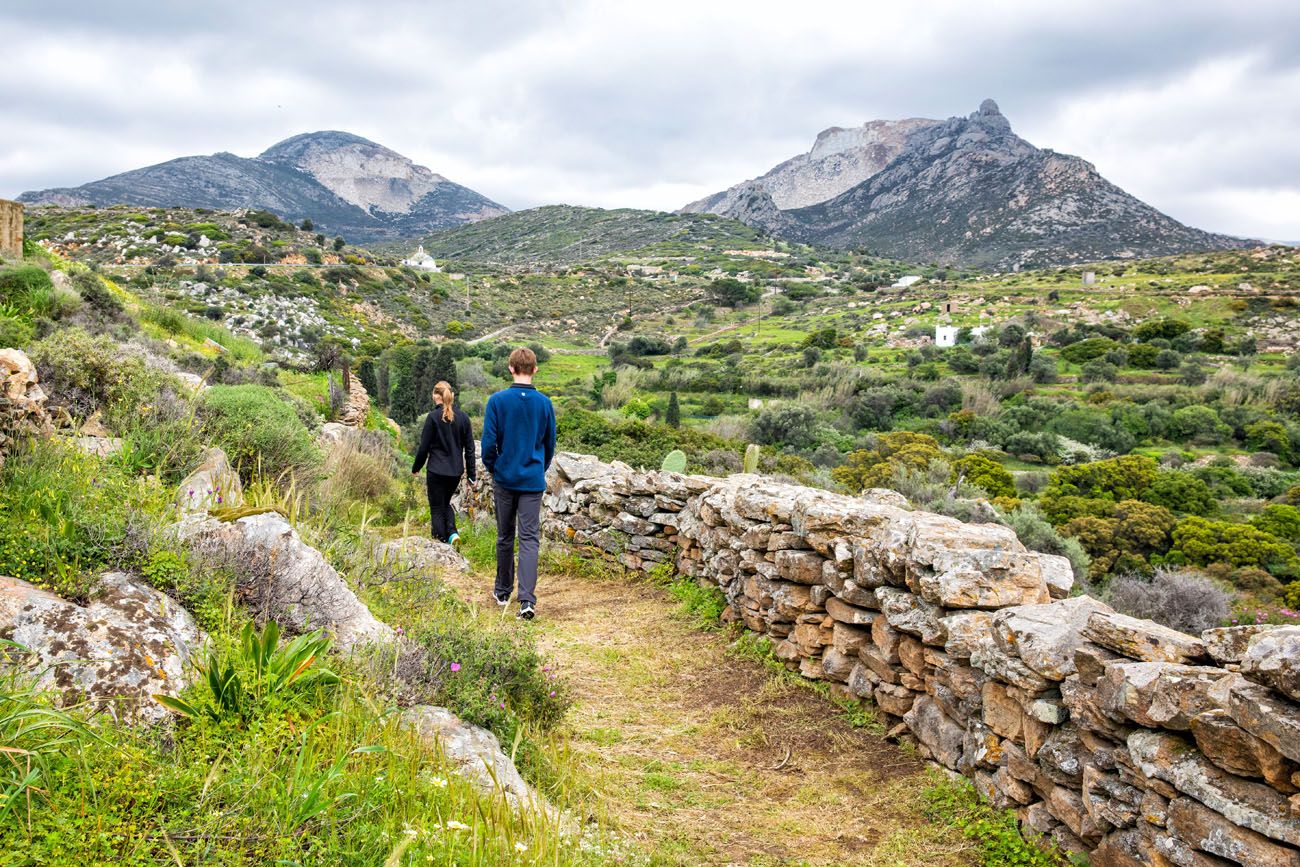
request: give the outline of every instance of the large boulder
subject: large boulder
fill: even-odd
[[[83,607],[17,579],[0,577],[0,636],[25,647],[38,674],[38,686],[55,691],[64,704],[87,702],[126,721],[156,723],[167,717],[167,711],[152,698],[157,694],[176,695],[187,683],[188,661],[205,639],[187,610],[134,575],[110,571],[99,578]]]
[[[552,816],[556,815],[554,809],[524,781],[513,762],[504,752],[497,737],[488,730],[466,723],[446,708],[426,705],[408,708],[402,715],[402,721],[431,746],[440,750],[459,775],[467,779],[478,791],[488,796],[501,796],[515,810],[542,812]]]
[[[451,545],[424,536],[408,536],[380,544],[375,550],[375,560],[393,570],[411,570],[419,572],[434,571],[468,572],[470,568],[468,560]]]
[[[1245,624],[1240,625],[1207,629],[1200,634],[1211,658],[1220,664],[1236,664],[1242,661],[1249,647],[1251,640],[1262,633],[1282,628],[1276,625],[1266,624]]]
[[[224,451],[218,447],[211,447],[204,451],[199,464],[179,485],[175,500],[182,513],[189,514],[202,514],[217,508],[236,508],[243,504],[242,484],[238,473],[232,468]]]
[[[1248,678],[1271,687],[1294,700],[1300,700],[1300,626],[1288,626],[1258,634],[1250,639],[1247,650],[1241,661],[1241,673]]]
[[[237,594],[260,617],[268,617],[299,633],[322,627],[332,635],[336,648],[345,653],[365,644],[392,642],[394,635],[392,628],[378,620],[319,551],[305,543],[285,518],[274,511],[227,521],[210,518],[185,520],[177,526],[177,533],[199,557],[230,568],[237,578]]]

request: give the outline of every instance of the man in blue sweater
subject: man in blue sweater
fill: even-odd
[[[531,383],[538,364],[535,353],[524,346],[511,352],[507,362],[514,381],[510,387],[491,396],[485,409],[481,445],[481,459],[492,477],[498,536],[496,549],[497,567],[494,596],[499,607],[507,606],[518,579],[519,618],[531,620],[535,613],[542,496],[546,487],[545,474],[554,455],[556,440],[556,420],[551,400]],[[519,543],[517,574],[515,566],[516,528]]]

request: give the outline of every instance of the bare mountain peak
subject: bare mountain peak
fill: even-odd
[[[1041,265],[1133,255],[1155,255],[1240,246],[1245,242],[1184,226],[1109,183],[1083,159],[1042,149],[1017,136],[994,100],[986,98],[974,113],[941,121],[916,118],[893,121],[871,121],[859,127],[831,127],[819,133],[811,151],[793,157],[762,176],[686,206],[685,211],[705,211],[732,217],[790,239],[842,247],[863,247],[902,259],[992,266]]]
[[[295,135],[271,146],[257,157],[249,159],[225,152],[207,156],[184,157],[76,187],[23,193],[25,202],[52,202],[232,208],[262,207],[294,221],[308,217],[323,230],[343,233],[351,240],[373,240],[421,235],[430,231],[505,213],[509,210],[376,142],[346,131],[328,130]]]

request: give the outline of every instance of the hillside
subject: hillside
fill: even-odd
[[[207,156],[187,156],[77,186],[24,192],[18,201],[33,204],[210,208],[228,210],[249,208],[268,210],[293,223],[311,219],[322,231],[359,241],[406,237],[507,212],[504,207],[376,143],[348,133],[328,131],[295,136],[272,146],[254,159],[223,152]]]
[[[898,259],[1003,270],[1250,246],[1252,242],[1187,227],[1111,184],[1083,159],[1038,148],[1016,135],[994,101],[987,99],[973,115],[941,121],[895,121],[881,143],[882,132],[828,130],[804,159],[790,161],[762,177],[691,205],[731,216],[795,241],[846,248],[863,248]],[[792,208],[781,202],[804,202],[817,201]],[[822,142],[842,142],[840,151]]]
[[[711,215],[688,215],[633,209],[610,210],[562,205],[535,208],[431,234],[419,240],[434,258],[513,265],[570,264],[595,261],[615,256],[662,252],[678,247],[687,254],[701,250],[771,249],[774,242],[763,232],[736,221]]]

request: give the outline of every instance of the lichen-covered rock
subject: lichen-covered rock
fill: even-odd
[[[1287,626],[1258,634],[1250,639],[1247,650],[1241,661],[1241,673],[1248,678],[1271,687],[1294,700],[1300,700],[1300,626]]]
[[[1205,658],[1206,653],[1205,645],[1200,639],[1147,620],[1142,620],[1114,612],[1093,612],[1083,632],[1083,637],[1095,643],[1135,660],[1157,662],[1193,663]]]
[[[468,572],[470,568],[468,560],[451,545],[424,536],[409,536],[380,544],[375,551],[376,561],[393,569],[404,569],[419,572],[431,571],[438,572]]]
[[[1093,613],[1112,611],[1104,604],[1085,595],[1052,603],[1017,606],[1000,610],[993,615],[993,633],[1001,649],[1006,653],[1016,655],[1037,673],[1051,680],[1063,680],[1075,672],[1074,652],[1085,642],[1082,633]]]
[[[1144,726],[1182,731],[1189,730],[1192,718],[1219,706],[1209,693],[1216,682],[1229,674],[1224,669],[1159,662],[1111,663],[1096,686],[1096,703],[1104,711],[1117,719],[1126,719]]]
[[[224,451],[216,446],[204,451],[199,464],[179,485],[176,497],[176,504],[184,514],[201,514],[220,507],[236,508],[243,504],[242,484],[238,473],[233,470]]]
[[[35,366],[24,352],[16,349],[0,349],[0,465],[3,464],[10,440],[19,437],[35,434],[48,434],[52,429],[51,421],[45,406],[47,397],[39,383]]]
[[[425,705],[408,708],[402,715],[402,721],[431,746],[438,748],[463,777],[480,792],[489,796],[501,796],[514,810],[535,811],[555,815],[554,809],[524,781],[511,759],[503,752],[499,740],[492,732],[465,722],[445,708]]]
[[[1283,792],[1292,792],[1296,789],[1291,776],[1300,769],[1300,765],[1287,759],[1276,748],[1237,725],[1227,710],[1212,709],[1193,717],[1190,726],[1198,747],[1204,755],[1220,767],[1239,776],[1264,778],[1271,786]]]
[[[1235,723],[1248,732],[1266,742],[1292,761],[1300,762],[1300,706],[1267,688],[1251,682],[1240,676],[1234,675],[1221,680],[1215,685],[1213,694],[1216,702],[1225,707]]]
[[[937,761],[951,769],[957,768],[964,751],[965,729],[946,716],[935,700],[926,694],[915,699],[910,709],[904,716],[904,720],[917,739],[928,748]]]
[[[155,723],[167,718],[167,711],[152,698],[157,694],[176,695],[188,683],[188,661],[205,639],[184,608],[137,577],[122,572],[109,572],[100,577],[83,607],[16,579],[0,577],[0,635],[25,647],[33,656],[32,664],[39,673],[38,687],[55,691],[66,705],[86,701],[127,721]]]
[[[1235,863],[1252,867],[1300,867],[1300,851],[1280,845],[1261,834],[1235,824],[1192,798],[1180,797],[1171,801],[1168,810],[1168,829],[1174,837],[1197,850],[1229,859]]]
[[[228,567],[236,574],[238,596],[258,614],[277,620],[280,624],[300,633],[321,627],[331,634],[337,650],[345,653],[366,644],[392,642],[393,629],[376,618],[319,551],[303,542],[288,521],[276,512],[267,512],[225,522],[212,518],[191,518],[176,526],[178,534],[199,557]]]
[[[1201,637],[1211,658],[1219,664],[1231,664],[1240,663],[1245,656],[1251,640],[1257,635],[1277,629],[1282,627],[1269,624],[1244,624],[1209,629],[1202,632]]]
[[[1133,732],[1128,739],[1128,749],[1135,766],[1146,776],[1172,784],[1177,790],[1196,799],[1233,823],[1294,846],[1300,845],[1300,824],[1291,815],[1287,798],[1270,787],[1229,774],[1211,763],[1186,740],[1175,735],[1143,729]]]
[[[890,626],[900,631],[916,635],[925,643],[942,646],[946,640],[946,633],[940,608],[911,593],[891,587],[881,587],[875,592]]]

